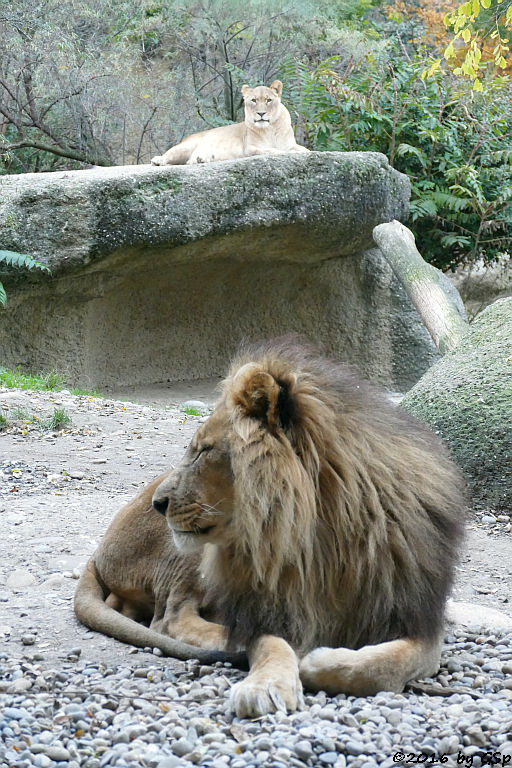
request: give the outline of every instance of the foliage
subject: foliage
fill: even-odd
[[[61,375],[53,371],[37,375],[26,374],[22,373],[19,366],[14,370],[4,368],[0,369],[0,385],[10,388],[17,388],[27,390],[59,391],[64,388],[65,384],[64,379]]]
[[[454,68],[454,73],[468,77],[473,81],[475,90],[482,91],[483,85],[481,80],[482,72],[488,63],[493,64],[496,70],[505,70],[510,53],[509,38],[505,36],[508,31],[512,32],[512,0],[468,0],[454,10],[447,13],[444,20],[446,26],[453,31],[454,36],[444,51],[444,58],[448,60],[457,59],[457,48],[462,49],[463,55],[459,65]],[[438,67],[441,60],[437,60],[433,66]]]
[[[15,0],[0,16],[0,155],[8,173],[80,167],[84,164],[104,165],[146,162],[181,139],[185,133],[239,119],[241,106],[240,87],[246,80],[251,84],[273,80],[284,56],[305,53],[314,60],[330,54],[338,45],[339,26],[346,18],[352,24],[370,4],[370,0],[300,0],[294,3],[284,0],[195,0],[185,4],[178,0],[149,1],[127,0],[113,4],[104,0],[93,0],[87,3],[65,0]]]
[[[38,269],[44,271],[50,272],[49,268],[39,261],[34,259],[30,256],[6,250],[0,250],[0,264],[4,263],[9,266],[19,269],[25,268],[30,269]],[[0,305],[5,305],[7,300],[6,292],[2,283],[0,281]]]
[[[109,165],[117,163],[138,162],[154,153],[157,143],[166,141],[169,103],[176,102],[174,73],[161,69],[156,74],[145,56],[149,4],[130,0],[112,5],[104,0],[94,0],[90,3],[78,3],[73,0],[17,0],[0,16],[0,146],[6,171],[11,173],[77,167],[82,164]],[[160,118],[160,125],[154,128],[155,117]],[[136,40],[128,34],[136,28]]]
[[[494,82],[492,101],[472,92],[456,92],[450,77],[440,71],[427,80],[422,79],[423,62],[419,56],[415,61],[398,55],[385,61],[362,57],[359,62],[341,65],[337,57],[323,62],[311,72],[307,64],[288,62],[283,75],[295,81],[289,98],[303,125],[312,148],[323,150],[368,150],[384,152],[392,165],[409,176],[412,186],[411,214],[419,250],[427,260],[444,269],[483,259],[486,263],[494,262],[512,243],[512,105],[505,82]]]
[[[67,411],[63,408],[59,409],[55,408],[53,414],[48,420],[44,422],[44,427],[55,432],[68,427],[72,425],[72,420],[70,416]]]
[[[0,385],[7,388],[16,388],[25,390],[60,391],[64,389],[66,384],[65,379],[62,375],[54,371],[38,374],[26,374],[22,372],[19,366],[15,370],[0,368]],[[70,389],[71,394],[98,397],[102,396],[96,390],[92,391],[81,389]]]
[[[185,409],[184,407],[184,413],[187,415],[200,416],[203,414],[196,408],[190,407],[186,407]]]

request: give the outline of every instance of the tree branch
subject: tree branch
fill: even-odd
[[[27,139],[16,143],[2,146],[0,144],[0,152],[6,152],[13,151],[22,148],[28,147],[47,152],[59,156],[85,163],[106,166],[111,165],[100,158],[91,158],[82,153],[77,152],[72,150],[49,145],[42,142]]]
[[[373,231],[373,237],[377,245],[401,282],[409,298],[418,311],[425,325],[441,354],[445,354],[455,348],[469,327],[467,321],[461,314],[454,298],[453,291],[449,291],[443,283],[443,274],[423,259],[416,248],[413,233],[398,221],[377,225]]]

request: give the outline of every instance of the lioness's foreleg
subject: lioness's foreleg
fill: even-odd
[[[306,688],[312,690],[324,690],[331,695],[343,693],[359,696],[371,695],[381,691],[401,692],[408,681],[419,678],[436,674],[439,668],[441,645],[441,639],[429,642],[410,639],[400,639],[375,645],[365,646],[357,650],[324,648],[317,648],[305,656],[300,663],[300,678]]]
[[[186,164],[197,145],[197,139],[195,134],[184,139],[183,141],[167,150],[162,156],[156,156],[151,159],[151,164],[160,166],[167,165],[179,165]]]
[[[303,702],[302,687],[299,677],[298,660],[294,650],[282,639],[268,634],[257,639],[251,646],[248,652],[250,668],[248,676],[231,689],[231,705],[238,717],[257,717],[280,710],[285,712],[297,709]]]
[[[193,598],[184,602],[177,607],[172,596],[168,602],[164,616],[160,619],[155,619],[151,625],[151,629],[174,638],[182,642],[208,650],[225,650],[227,641],[227,633],[225,627],[219,624],[205,620],[200,616],[198,602]]]

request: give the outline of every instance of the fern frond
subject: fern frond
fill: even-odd
[[[49,267],[41,262],[25,254],[21,254],[16,252],[5,250],[0,250],[0,262],[17,268],[38,269],[45,271],[50,272]]]
[[[5,306],[7,299],[6,293],[4,288],[1,282],[0,283],[0,304],[4,306]]]

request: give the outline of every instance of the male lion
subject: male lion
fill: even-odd
[[[347,368],[321,358],[312,350],[282,339],[246,351],[234,361],[215,411],[196,433],[179,467],[151,484],[117,516],[78,586],[75,607],[82,622],[128,642],[156,645],[166,651],[167,634],[206,648],[247,647],[250,675],[232,688],[232,704],[238,716],[256,716],[279,709],[293,710],[300,704],[302,687],[363,696],[382,690],[400,691],[410,679],[436,674],[439,664],[445,601],[451,582],[463,525],[462,483],[440,440]],[[109,609],[102,600],[110,590],[109,602],[125,612],[145,610],[152,623],[150,642],[135,638],[133,622]],[[131,633],[114,627],[113,615],[133,625]],[[175,544],[164,533],[164,514]],[[219,625],[199,615],[203,608]]]
[[[155,165],[178,164],[192,164],[224,160],[229,160],[263,154],[278,154],[290,152],[309,152],[306,148],[296,143],[289,112],[281,102],[282,82],[276,79],[270,87],[260,86],[254,88],[244,85],[241,89],[244,100],[245,122],[215,128],[190,135],[178,144],[170,148],[164,155],[152,157],[151,163]]]

